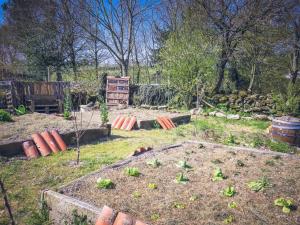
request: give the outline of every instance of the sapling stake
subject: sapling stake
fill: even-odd
[[[7,195],[6,190],[4,186],[4,182],[0,179],[0,186],[1,192],[3,196],[4,203],[9,215],[11,221],[11,225],[16,225],[16,224],[14,220],[11,208],[9,202]]]

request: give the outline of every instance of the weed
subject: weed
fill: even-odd
[[[248,187],[253,191],[257,192],[261,190],[265,190],[263,189],[270,187],[271,185],[267,178],[265,177],[262,178],[256,181],[252,181],[248,183]]]
[[[148,186],[148,188],[154,190],[155,188],[156,190],[158,186],[156,185],[158,184],[153,183],[149,183]]]
[[[104,103],[106,102],[101,102],[100,105],[100,113],[101,121],[102,125],[103,125],[107,124],[109,120],[108,117],[108,108],[106,104]]]
[[[273,151],[287,153],[294,153],[295,151],[295,147],[290,146],[286,143],[272,140],[267,140],[266,142],[266,146]]]
[[[234,216],[233,215],[229,215],[229,216],[225,218],[223,222],[226,224],[229,224],[233,222],[234,220]]]
[[[160,217],[160,215],[156,213],[155,213],[151,215],[151,220],[154,221],[158,220]]]
[[[274,160],[266,160],[265,163],[266,165],[271,166],[275,166],[275,164]]]
[[[220,168],[216,168],[214,171],[213,177],[212,180],[214,181],[218,181],[226,179],[226,175],[225,177],[224,174],[223,174],[221,169]]]
[[[187,206],[183,203],[177,202],[174,202],[173,205],[174,208],[179,209],[183,209]]]
[[[210,161],[214,164],[219,164],[224,163],[222,161],[218,159],[215,159]]]
[[[132,194],[133,198],[137,198],[136,199],[141,197],[143,195],[138,191],[134,191]]]
[[[129,167],[125,168],[125,173],[130,176],[138,177],[140,174],[139,169],[135,167]]]
[[[153,124],[153,128],[158,129],[161,127],[157,121],[154,121]]]
[[[72,220],[70,224],[71,225],[90,225],[91,223],[91,221],[88,221],[87,215],[79,215],[76,209],[72,211]],[[67,225],[67,223],[64,224]]]
[[[184,161],[179,161],[177,165],[179,167],[183,169],[190,169],[193,167],[190,165],[186,163],[188,162]]]
[[[290,213],[291,210],[295,208],[293,201],[294,200],[287,199],[280,197],[282,198],[279,198],[274,201],[274,205],[277,206],[283,207],[282,208],[282,212],[286,213]]]
[[[97,179],[97,187],[100,189],[110,189],[114,187],[114,183],[110,180],[112,179],[104,179],[101,178]]]
[[[185,137],[184,129],[180,127],[177,127],[175,130],[175,134],[178,136]]]
[[[191,201],[195,201],[199,199],[199,196],[197,195],[192,195],[189,200]]]
[[[36,225],[48,225],[52,224],[49,217],[49,208],[45,201],[42,201],[41,203],[41,207],[38,212],[33,212],[31,217],[27,220],[27,224]]]
[[[10,122],[13,121],[10,114],[6,111],[2,109],[0,109],[0,121],[6,122]]]
[[[228,207],[232,209],[237,208],[237,203],[233,201],[233,202],[228,203]]]
[[[176,183],[185,184],[190,180],[185,176],[184,175],[183,173],[178,173],[176,176],[176,180],[175,181]]]
[[[236,139],[236,137],[232,134],[230,133],[228,137],[225,139],[224,144],[231,145],[237,144]]]
[[[236,165],[240,167],[244,167],[246,165],[242,162],[244,161],[238,160],[237,159]]]
[[[154,168],[156,168],[160,166],[161,164],[162,163],[157,160],[159,159],[155,159],[147,161],[147,165],[149,165],[153,167]]]
[[[235,195],[236,193],[235,188],[233,186],[229,186],[225,188],[222,192],[224,196],[231,197]]]
[[[258,148],[264,145],[264,141],[260,136],[256,135],[253,139],[250,144],[250,146],[254,148]]]
[[[18,108],[15,108],[15,111],[18,116],[26,114],[26,109],[24,105],[19,105]]]

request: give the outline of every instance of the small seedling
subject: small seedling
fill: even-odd
[[[282,207],[282,212],[286,213],[290,213],[290,211],[294,208],[294,204],[293,200],[287,199],[281,197],[281,198],[276,199],[274,202],[275,206],[279,206]]]
[[[125,168],[125,173],[130,176],[138,177],[140,174],[139,169],[135,167],[129,167]]]
[[[234,135],[230,134],[225,141],[225,145],[226,144],[230,145],[237,144],[236,139],[236,137]]]
[[[155,188],[156,190],[158,186],[156,185],[158,184],[153,183],[149,183],[148,185],[148,189],[149,188],[154,190]]]
[[[158,160],[159,159],[152,159],[154,160],[149,160],[147,163],[147,165],[149,165],[155,168],[159,167],[161,164]]]
[[[224,196],[231,197],[235,195],[236,193],[235,188],[233,186],[229,186],[222,191],[222,192]]]
[[[176,176],[176,180],[175,181],[176,183],[185,184],[190,180],[185,176],[184,175],[183,173],[178,173]]]
[[[160,215],[156,213],[155,213],[151,215],[151,220],[154,221],[158,220],[160,217]]]
[[[217,159],[213,160],[210,161],[214,164],[219,164],[223,163],[221,160]]]
[[[112,179],[104,179],[101,178],[97,179],[97,187],[100,189],[109,189],[113,188],[114,184],[111,180]]]
[[[187,206],[184,204],[179,202],[175,202],[173,205],[174,208],[179,209],[183,209]]]
[[[233,201],[233,202],[228,203],[228,207],[232,209],[237,208],[237,203]]]
[[[212,180],[214,181],[218,181],[226,179],[226,178],[223,174],[221,169],[220,168],[216,168],[214,171],[213,177]]]
[[[242,162],[244,161],[238,160],[237,159],[236,165],[240,167],[244,167],[246,165]]]
[[[136,199],[141,197],[143,195],[138,191],[134,191],[132,194],[133,198],[137,198]]]
[[[179,167],[185,169],[190,169],[193,167],[190,165],[185,161],[179,161],[177,165]]]
[[[191,201],[195,201],[199,199],[200,198],[196,195],[192,195],[189,200]]]
[[[226,224],[229,224],[233,222],[234,220],[234,216],[232,215],[228,215],[230,216],[226,217],[224,221],[222,221]]]
[[[248,183],[248,187],[253,191],[257,192],[261,190],[265,190],[263,189],[267,188],[271,186],[270,183],[266,177],[264,177],[256,181],[252,181]]]

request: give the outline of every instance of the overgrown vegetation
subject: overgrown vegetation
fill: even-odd
[[[6,111],[2,109],[0,109],[0,121],[5,122],[11,122],[12,120],[12,118],[10,114]]]

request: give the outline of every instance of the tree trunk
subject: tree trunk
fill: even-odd
[[[95,63],[95,68],[96,76],[98,79],[99,74],[98,73],[98,68],[99,64],[98,59],[98,52],[97,41],[95,38],[94,42],[94,46],[95,50],[94,48],[95,53],[94,51]]]
[[[128,76],[128,60],[127,59],[120,62],[121,66],[121,76],[124,77]]]
[[[79,138],[80,140],[79,134],[76,134],[76,142],[77,156],[77,160],[76,161],[78,166],[80,162],[80,145],[79,140],[80,142]],[[80,131],[75,131],[78,132]]]
[[[74,74],[75,81],[79,80],[78,79],[77,74],[77,69],[76,56],[75,52],[72,46],[71,51],[71,61]]]
[[[228,61],[227,55],[225,51],[226,50],[222,50],[222,52],[220,56],[219,61],[217,65],[217,80],[216,85],[213,92],[215,93],[219,93],[221,87],[224,79],[224,74],[226,65]]]
[[[138,57],[138,53],[136,45],[136,42],[134,46],[135,48],[134,47],[135,53],[135,59],[137,67],[138,67],[137,76],[136,81],[138,85],[140,80],[140,75],[141,71],[140,64]]]
[[[252,92],[254,82],[255,78],[256,70],[256,64],[253,64],[251,70],[251,78],[250,83],[248,89],[249,92]]]
[[[5,206],[8,212],[10,218],[11,224],[11,225],[15,225],[16,224],[14,220],[12,212],[8,199],[7,194],[5,189],[4,184],[2,180],[0,180],[0,187],[3,197]]]
[[[57,81],[62,81],[62,77],[61,70],[60,66],[58,66],[57,65],[56,70]]]

